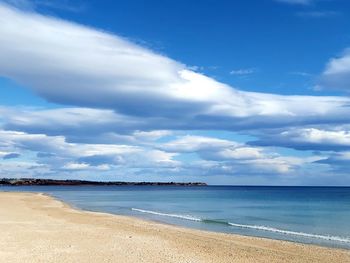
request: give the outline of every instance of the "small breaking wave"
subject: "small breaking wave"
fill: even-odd
[[[292,231],[279,229],[277,228],[263,226],[255,225],[247,225],[234,223],[228,222],[228,225],[241,228],[251,229],[265,231],[277,233],[281,234],[297,236],[311,238],[324,239],[322,240],[334,241],[350,243],[350,238],[346,238],[337,236],[324,235],[314,234],[309,233]]]
[[[204,223],[217,224],[227,225],[227,226],[240,228],[247,229],[270,232],[286,235],[320,239],[330,241],[334,241],[341,242],[350,243],[350,238],[342,237],[338,236],[324,235],[314,234],[302,232],[293,231],[280,229],[272,227],[257,225],[251,225],[241,224],[224,221],[208,219],[204,219],[188,215],[184,215],[168,213],[164,213],[155,211],[140,209],[134,208],[130,209],[137,212],[150,214],[175,218],[186,220],[195,221]]]
[[[167,213],[162,213],[149,210],[138,209],[136,208],[131,208],[132,211],[136,211],[138,212],[151,214],[155,215],[171,217],[176,218],[188,220],[194,221],[198,221],[198,222],[202,221],[202,219],[186,215],[171,214]]]

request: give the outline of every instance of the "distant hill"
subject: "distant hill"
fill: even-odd
[[[207,186],[207,183],[197,182],[132,182],[110,181],[97,181],[75,180],[67,180],[45,179],[23,178],[18,179],[8,178],[0,179],[0,185],[15,186],[25,186],[44,185],[48,186],[52,185],[61,186],[77,186],[81,185],[102,186],[133,186]]]

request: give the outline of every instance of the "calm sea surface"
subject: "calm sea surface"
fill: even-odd
[[[224,232],[317,244],[334,247],[350,248],[350,188],[342,187],[249,187],[227,186],[189,187],[150,186],[38,186],[5,187],[0,187],[0,191],[26,191],[47,193],[76,207],[87,210],[134,216],[187,227],[220,232]]]

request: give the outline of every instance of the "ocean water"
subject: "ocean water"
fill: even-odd
[[[344,187],[268,187],[222,186],[194,187],[146,186],[34,186],[6,187],[2,186],[0,191],[26,191],[47,193],[76,207],[86,210],[133,216],[197,229],[262,237],[350,249],[350,188]]]

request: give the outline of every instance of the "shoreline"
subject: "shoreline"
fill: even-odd
[[[110,215],[128,217],[131,219],[136,219],[183,228],[208,232],[213,233],[221,233],[225,234],[259,238],[271,240],[285,241],[297,244],[301,244],[318,246],[326,248],[350,250],[349,246],[343,244],[349,244],[349,238],[340,236],[325,235],[305,232],[299,232],[261,225],[251,225],[235,223],[228,221],[219,221],[191,216],[186,216],[174,214],[173,213],[169,214],[156,211],[147,210],[136,208],[131,208],[131,210],[140,212],[139,215],[131,214],[120,214],[107,211],[103,211],[84,209],[74,205],[73,203],[68,202],[64,199],[46,192],[34,191],[22,191],[25,193],[41,194],[57,200],[65,204],[73,209],[88,212],[103,213]],[[195,225],[190,226],[185,224],[174,223],[156,218],[148,218],[141,215],[141,214],[154,214],[164,216],[168,216],[193,221],[200,221],[205,224],[208,220],[212,224],[217,224],[221,225],[234,226],[241,228],[251,229],[281,234],[300,237],[305,239],[301,239],[283,238],[283,237],[254,234],[250,234],[238,233],[233,231],[215,230],[207,228],[196,227]],[[0,192],[17,192],[21,193],[21,191],[13,191],[8,189]],[[315,240],[322,240],[318,242],[308,241],[307,238],[312,238]],[[21,186],[10,186],[13,187],[19,187],[21,188],[29,185],[23,185]],[[35,187],[39,187],[42,185],[35,185]],[[331,243],[332,240],[336,243]],[[329,243],[325,242],[329,240]],[[70,185],[64,186],[69,187]],[[123,187],[124,185],[119,186]]]
[[[122,262],[331,262],[350,262],[350,251],[345,249],[333,248],[272,239],[206,231],[181,227],[134,217],[82,210],[44,193],[0,192],[0,211],[6,211],[0,214],[0,245],[6,251],[0,251],[0,258],[7,259],[3,262],[97,262]],[[32,261],[27,261],[28,257],[32,258]]]

